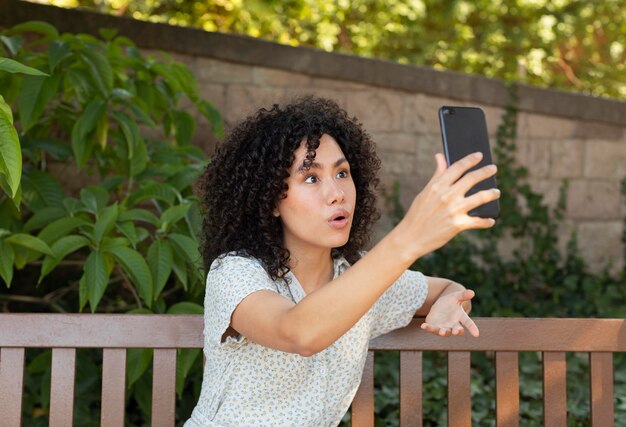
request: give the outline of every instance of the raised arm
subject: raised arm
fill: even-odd
[[[494,220],[468,216],[467,212],[480,205],[499,198],[498,190],[485,190],[468,197],[463,197],[475,184],[495,174],[495,167],[485,167],[462,176],[479,162],[482,157],[478,154],[468,156],[448,168],[442,154],[437,154],[436,159],[437,166],[434,176],[413,202],[403,220],[359,261],[342,275],[310,294],[297,304],[272,292],[266,291],[255,292],[244,299],[233,312],[231,325],[236,331],[253,341],[268,347],[309,356],[325,349],[350,329],[405,270],[418,258],[439,248],[460,232],[468,229],[489,228],[494,224]]]

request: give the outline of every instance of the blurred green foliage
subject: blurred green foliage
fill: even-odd
[[[475,74],[595,95],[626,99],[626,11],[623,0],[586,1],[582,0],[464,0],[449,1],[429,0],[218,0],[207,1],[187,0],[48,0],[52,4],[75,7],[80,6],[118,15],[123,15],[145,20],[198,27],[206,30],[249,35],[296,46],[310,46],[322,49]]]
[[[145,55],[127,38],[117,37],[114,30],[100,30],[101,39],[83,34],[62,34],[45,22],[24,22],[0,33],[0,106],[3,129],[12,128],[21,158],[5,157],[4,144],[0,176],[0,303],[3,311],[81,312],[88,307],[91,312],[134,313],[202,314],[204,275],[198,242],[201,214],[192,186],[208,162],[207,155],[191,143],[197,120],[188,110],[196,109],[218,136],[223,133],[220,115],[210,102],[199,98],[197,83],[191,72],[164,53],[161,59]],[[28,352],[24,404],[24,423],[31,426],[46,425],[49,402],[50,351],[33,350]],[[127,394],[129,424],[144,425],[150,411],[152,351],[132,348],[128,353]],[[75,426],[88,426],[100,418],[92,416],[99,406],[101,351],[80,350],[77,365],[77,392]],[[182,418],[188,415],[199,394],[199,381],[188,381],[201,375],[200,349],[180,350],[177,362],[177,390]],[[16,173],[16,165],[21,168],[21,179],[9,185],[10,172]]]

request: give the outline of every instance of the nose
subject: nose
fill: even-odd
[[[329,205],[336,204],[342,204],[345,198],[345,194],[341,186],[334,180],[330,180],[327,186],[327,193],[326,197]]]

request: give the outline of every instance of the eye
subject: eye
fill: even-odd
[[[312,184],[317,182],[318,180],[316,176],[314,175],[307,175],[304,181],[306,183]]]
[[[338,178],[345,178],[349,177],[349,171],[345,169],[343,170],[341,170],[337,175]]]

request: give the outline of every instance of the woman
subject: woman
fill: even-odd
[[[333,102],[308,96],[282,108],[262,109],[237,126],[219,148],[202,179],[205,209],[203,252],[208,272],[205,303],[205,368],[200,399],[186,426],[320,426],[337,425],[347,410],[360,382],[369,339],[408,324],[414,315],[427,317],[423,329],[442,336],[459,335],[466,329],[475,337],[479,330],[467,314],[474,293],[459,284],[406,270],[416,259],[440,247],[462,230],[492,227],[495,221],[466,215],[472,208],[500,197],[496,189],[463,197],[475,183],[496,174],[494,165],[462,175],[480,161],[480,155],[471,155],[448,168],[441,153],[436,156],[437,169],[431,180],[413,202],[404,219],[367,253],[363,252],[377,214],[375,192],[380,164],[370,138],[356,119],[350,117]]]

